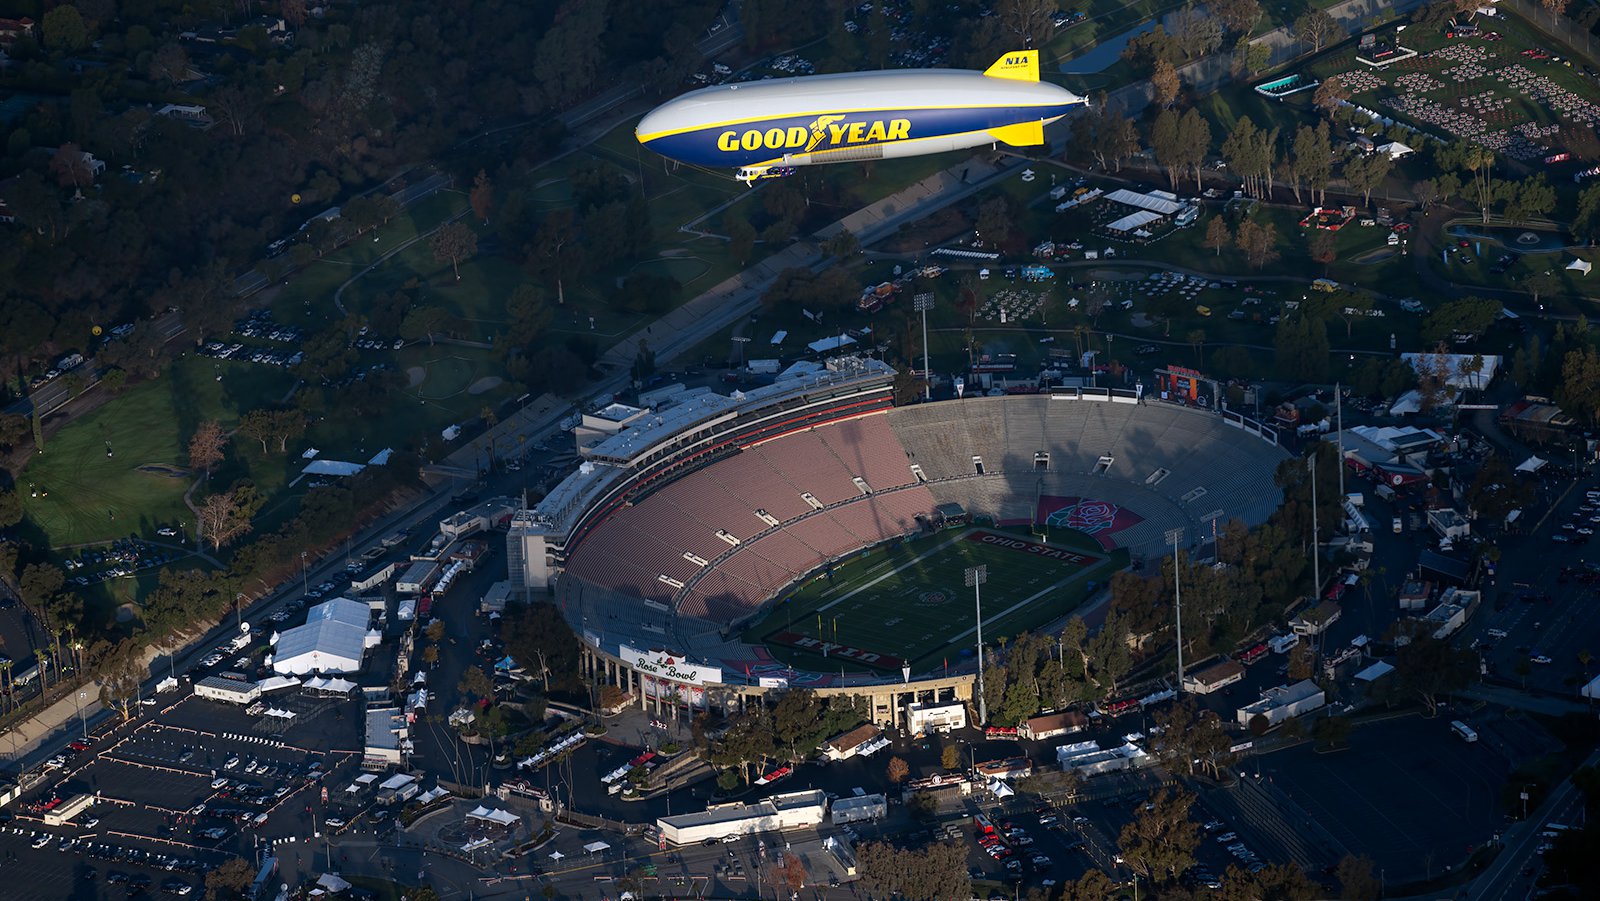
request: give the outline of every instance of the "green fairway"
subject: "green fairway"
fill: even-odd
[[[948,531],[869,552],[821,574],[780,601],[766,618],[746,633],[745,641],[765,644],[776,658],[802,669],[896,670],[905,662],[920,672],[966,657],[974,644],[973,597],[964,575],[968,567],[987,565],[987,581],[982,587],[985,640],[989,643],[1039,627],[1075,611],[1087,599],[1091,582],[1102,584],[1127,563],[1126,550],[1107,551],[1083,534],[1054,531],[1048,544],[1023,534],[988,528]],[[824,654],[817,641],[837,646]]]
[[[28,521],[43,531],[53,547],[153,533],[158,527],[194,520],[181,499],[194,479],[188,472],[186,442],[201,422],[215,419],[230,429],[242,412],[278,400],[293,381],[288,372],[272,367],[185,356],[158,379],[138,385],[123,396],[63,428],[45,444],[45,452],[35,456],[18,480]],[[284,482],[280,463],[275,471],[250,473],[262,491],[271,492]],[[221,470],[215,478],[237,477]]]

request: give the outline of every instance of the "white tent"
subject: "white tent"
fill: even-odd
[[[283,632],[277,643],[274,669],[281,674],[304,675],[316,672],[331,673],[351,672],[360,668],[365,649],[367,626],[371,616],[370,608],[366,604],[345,598],[336,598],[313,607],[308,613],[306,624]]]
[[[586,852],[592,854],[601,852],[610,848],[609,844],[603,841],[597,841],[582,846]]]
[[[1162,218],[1161,214],[1146,210],[1142,210],[1123,217],[1111,223],[1107,227],[1110,231],[1123,232],[1133,231],[1153,222],[1157,222]]]
[[[478,806],[467,815],[469,819],[474,819],[488,822],[501,826],[511,826],[520,821],[521,817],[504,810],[488,808],[484,806]]]
[[[275,691],[291,688],[301,684],[299,679],[292,677],[274,675],[258,682],[258,687],[263,694]]]
[[[1587,698],[1593,698],[1600,697],[1600,675],[1586,683],[1580,690],[1580,695]]]
[[[1010,787],[1005,781],[998,779],[993,779],[988,782],[987,786],[988,790],[998,798],[1004,798],[1009,797],[1015,794],[1015,790]]]
[[[1414,149],[1398,141],[1393,141],[1376,147],[1377,152],[1387,153],[1393,159],[1400,159],[1415,152]]]
[[[1516,472],[1525,472],[1532,473],[1537,472],[1544,467],[1548,462],[1536,456],[1531,456],[1516,467]]]
[[[1585,275],[1589,274],[1592,268],[1592,264],[1585,260],[1575,259],[1564,268],[1570,271],[1578,271]]]
[[[334,873],[324,873],[318,879],[316,884],[330,893],[336,894],[349,890],[353,885]]]

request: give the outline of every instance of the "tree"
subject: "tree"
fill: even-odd
[[[469,202],[476,218],[487,225],[494,200],[493,188],[485,171],[481,168],[474,181],[469,197]]]
[[[841,229],[824,241],[822,247],[825,254],[839,261],[845,261],[852,258],[860,252],[860,243],[855,234],[847,229]]]
[[[1373,871],[1374,867],[1371,858],[1346,854],[1339,863],[1336,870],[1336,878],[1340,886],[1340,898],[1346,901],[1376,901],[1380,894],[1380,884]]]
[[[1330,716],[1317,719],[1313,728],[1313,735],[1320,746],[1325,749],[1333,749],[1338,747],[1346,741],[1350,728],[1350,721],[1346,718],[1334,716]]]
[[[942,768],[948,771],[956,770],[960,765],[960,750],[959,746],[952,744],[945,744],[941,750],[941,764]]]
[[[1181,143],[1179,114],[1170,109],[1163,109],[1151,124],[1150,143],[1156,159],[1166,170],[1172,187],[1176,189],[1178,174],[1183,164],[1185,156]]]
[[[1209,55],[1222,45],[1223,34],[1222,23],[1212,14],[1203,13],[1190,2],[1172,16],[1174,36],[1187,60]]]
[[[22,520],[23,516],[23,511],[20,497],[15,490],[7,489],[0,489],[0,529],[8,529]]]
[[[1000,0],[995,9],[1002,31],[1016,36],[1024,48],[1041,47],[1050,36],[1054,27],[1051,18],[1058,8],[1052,0]]]
[[[1525,291],[1531,295],[1536,305],[1540,304],[1541,298],[1553,295],[1562,290],[1564,286],[1560,277],[1551,270],[1544,270],[1522,280],[1522,285]]]
[[[1192,329],[1187,332],[1186,339],[1196,354],[1197,365],[1203,365],[1203,358],[1202,354],[1204,345],[1206,340],[1206,334],[1204,330],[1200,329]]]
[[[1323,265],[1325,272],[1327,265],[1332,263],[1336,257],[1336,242],[1335,235],[1331,232],[1323,230],[1316,230],[1308,243],[1309,255],[1313,261]]]
[[[749,260],[758,236],[755,230],[748,221],[741,217],[733,220],[728,226],[728,232],[729,252],[733,259],[741,266],[745,265]]]
[[[97,680],[100,687],[99,696],[101,703],[119,710],[124,720],[130,720],[136,711],[141,682],[150,674],[143,662],[143,645],[135,639],[125,639],[101,661]]]
[[[1592,425],[1600,420],[1600,356],[1586,343],[1582,348],[1569,351],[1562,360],[1560,388],[1557,395],[1562,407],[1570,412],[1583,417]]]
[[[60,146],[52,155],[49,165],[49,169],[61,187],[82,188],[93,183],[94,177],[86,155],[77,144],[69,142]]]
[[[1534,218],[1546,215],[1555,208],[1556,198],[1555,191],[1545,178],[1544,173],[1540,173],[1534,177],[1503,182],[1499,188],[1504,204],[1503,216],[1506,220],[1514,224],[1520,224]]]
[[[64,3],[50,10],[44,15],[41,27],[41,33],[45,47],[53,51],[76,52],[87,46],[89,41],[89,30],[78,9],[70,3]]]
[[[251,528],[249,517],[241,505],[238,490],[210,494],[201,504],[197,512],[198,525],[200,537],[216,551],[249,532]]]
[[[1196,109],[1192,108],[1185,112],[1179,122],[1178,133],[1178,141],[1181,161],[1195,176],[1197,192],[1201,187],[1201,173],[1205,158],[1210,149],[1211,133],[1209,124]]]
[[[867,841],[857,847],[857,858],[863,886],[871,897],[886,898],[896,896],[924,901],[967,901],[971,896],[971,882],[967,869],[967,847],[953,842],[936,842],[913,848],[902,848],[880,841]]]
[[[305,22],[307,17],[307,5],[306,0],[280,0],[279,11],[287,24],[297,28]]]
[[[1431,632],[1414,627],[1409,642],[1397,648],[1395,663],[1396,685],[1403,691],[1413,694],[1427,707],[1430,716],[1436,714],[1440,696],[1466,687],[1477,671],[1475,652],[1452,647],[1447,641],[1434,638]]]
[[[1219,258],[1222,249],[1233,242],[1233,237],[1224,217],[1219,214],[1212,217],[1208,224],[1204,239],[1206,246],[1211,247]]]
[[[887,766],[886,775],[890,782],[897,785],[904,781],[910,774],[909,765],[901,758],[896,756],[891,758]]]
[[[1352,188],[1362,192],[1364,202],[1369,204],[1373,190],[1380,186],[1390,173],[1394,160],[1388,153],[1373,153],[1371,154],[1360,154],[1347,161],[1344,168],[1345,179],[1349,182]]]
[[[1236,244],[1255,268],[1262,269],[1267,263],[1275,261],[1279,255],[1275,249],[1277,238],[1275,227],[1270,221],[1260,225],[1253,219],[1245,219],[1240,225],[1236,235]]]
[[[1179,77],[1173,64],[1165,59],[1156,59],[1150,79],[1154,93],[1153,102],[1163,108],[1170,107],[1176,100],[1181,86]]]
[[[1576,235],[1586,239],[1593,239],[1600,236],[1600,182],[1595,182],[1584,188],[1579,195],[1576,213],[1572,223],[1572,230]]]
[[[255,873],[249,864],[241,857],[231,857],[219,866],[207,872],[204,881],[208,900],[218,898],[225,892],[241,895],[253,884]],[[410,897],[421,901],[416,892],[412,892]]]
[[[440,262],[451,262],[456,281],[460,281],[459,262],[475,255],[478,247],[477,235],[472,229],[457,219],[442,226],[430,237],[430,247],[436,260]]]
[[[268,452],[268,441],[274,436],[275,428],[273,411],[263,409],[251,410],[242,416],[236,432],[260,443],[263,456]]]
[[[152,55],[149,65],[148,73],[151,80],[175,83],[185,80],[188,76],[190,65],[186,51],[178,43],[167,43],[161,47]]]
[[[1250,40],[1249,34],[1241,34],[1234,46],[1231,69],[1235,76],[1258,74],[1270,63],[1271,49],[1267,44]]]
[[[1330,349],[1325,325],[1320,319],[1292,312],[1280,319],[1275,335],[1275,345],[1278,370],[1283,378],[1320,382],[1326,379]]]
[[[1296,19],[1293,30],[1296,38],[1302,42],[1311,44],[1314,53],[1320,52],[1323,45],[1343,34],[1343,30],[1327,11],[1317,8],[1308,10]]]
[[[1210,9],[1228,31],[1239,34],[1246,41],[1262,17],[1263,11],[1258,0],[1217,0],[1210,4]]]
[[[433,346],[436,334],[444,329],[448,318],[447,312],[441,307],[429,304],[414,306],[405,316],[400,327],[400,335],[407,340],[417,340],[426,336],[430,346]]]
[[[200,424],[196,431],[191,437],[188,450],[191,469],[203,471],[207,479],[214,468],[223,461],[223,452],[229,439],[219,423],[213,420],[208,420]]]
[[[1421,335],[1424,341],[1430,343],[1446,341],[1458,334],[1476,338],[1480,337],[1491,327],[1503,308],[1499,301],[1474,297],[1467,297],[1449,301],[1436,307],[1423,319]]]
[[[1315,90],[1312,97],[1313,104],[1326,115],[1331,116],[1333,112],[1350,99],[1350,93],[1339,77],[1330,77],[1322,81]]]
[[[1189,811],[1195,799],[1189,792],[1173,792],[1164,788],[1156,791],[1122,830],[1118,838],[1125,864],[1148,881],[1163,884],[1175,879],[1194,864],[1194,853],[1200,842],[1199,827],[1189,819]]]

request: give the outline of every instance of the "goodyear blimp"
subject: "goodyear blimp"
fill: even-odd
[[[1062,87],[1039,80],[1038,50],[1008,52],[986,70],[913,69],[815,76],[713,86],[688,93],[653,110],[640,121],[636,133],[642,145],[668,158],[699,166],[736,169],[741,182],[790,174],[799,166],[922,155],[995,143],[1020,147],[1044,144],[1043,128],[1085,100]]]

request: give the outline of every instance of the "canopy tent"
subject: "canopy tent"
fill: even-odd
[[[1125,189],[1119,189],[1105,195],[1107,200],[1155,213],[1155,218],[1176,213],[1183,205],[1175,200],[1149,194],[1144,194]]]
[[[1575,259],[1564,268],[1570,271],[1578,271],[1585,275],[1589,274],[1592,268],[1592,264],[1587,261],[1579,259]]]
[[[592,854],[601,852],[610,848],[609,844],[603,841],[596,841],[582,846],[586,852]]]
[[[325,873],[318,877],[316,885],[330,893],[336,894],[347,891],[352,888],[352,884],[333,873]]]
[[[380,785],[380,789],[396,790],[416,780],[414,776],[402,773],[392,776]]]
[[[988,790],[998,798],[1005,798],[1015,795],[1015,790],[1009,786],[1006,782],[1000,779],[993,779],[988,782],[987,786]]]
[[[1516,472],[1536,473],[1546,465],[1548,462],[1536,456],[1531,456],[1516,467]]]
[[[1145,209],[1123,217],[1111,223],[1107,227],[1110,231],[1121,232],[1128,232],[1133,231],[1151,223],[1161,221],[1162,215]]]
[[[1376,147],[1376,152],[1386,153],[1393,159],[1399,159],[1414,153],[1414,149],[1399,141],[1393,141]]]
[[[302,684],[298,678],[274,675],[257,683],[262,694],[294,687]]]
[[[488,808],[484,806],[479,806],[467,814],[468,819],[473,819],[492,823],[496,825],[508,827],[514,825],[522,818],[505,810]]]

